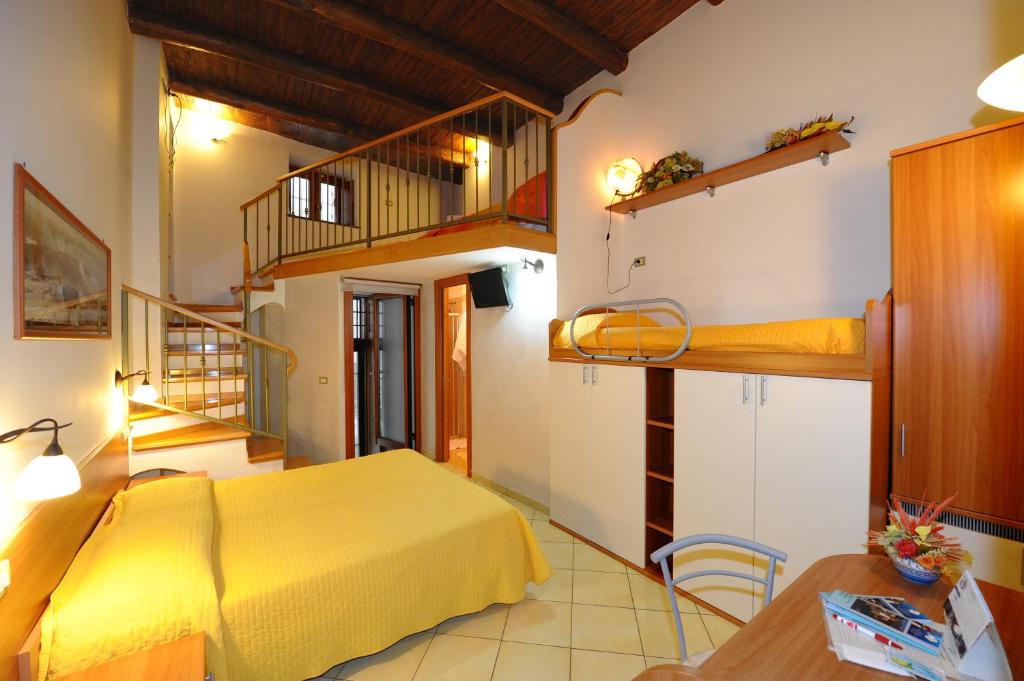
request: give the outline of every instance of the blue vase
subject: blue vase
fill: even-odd
[[[941,572],[936,569],[929,570],[922,567],[915,559],[909,558],[904,558],[897,555],[890,555],[891,560],[897,572],[910,582],[918,584],[930,584],[935,582],[941,577]]]

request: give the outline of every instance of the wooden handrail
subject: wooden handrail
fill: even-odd
[[[502,91],[469,103],[461,107],[451,110],[363,144],[276,178],[278,183],[282,182],[306,172],[351,156],[365,150],[379,145],[438,122],[444,121],[461,114],[504,99],[509,100],[537,114],[552,118],[556,117],[554,113],[533,104],[509,92]]]
[[[254,204],[278,191],[279,187],[276,183],[274,186],[253,197],[241,204],[239,210],[242,211]]]
[[[288,347],[249,333],[243,330],[204,316],[175,303],[122,284],[122,290],[130,295],[155,304],[161,307],[198,320],[204,324],[238,336],[251,342],[286,354],[289,359],[287,367],[287,374],[291,376],[297,365],[297,357],[294,351]]]

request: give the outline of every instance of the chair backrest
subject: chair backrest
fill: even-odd
[[[766,607],[771,602],[777,561],[787,561],[787,554],[771,547],[746,539],[729,535],[715,534],[699,534],[678,539],[662,547],[651,554],[651,560],[660,564],[675,619],[681,659],[685,661],[687,654],[685,639],[680,612],[674,586],[689,579],[706,576],[721,576],[738,578],[755,582],[765,586],[763,602]],[[669,562],[675,553],[689,547],[707,544],[729,545],[749,550],[768,558],[769,562],[765,578],[730,570],[703,570],[672,577]]]

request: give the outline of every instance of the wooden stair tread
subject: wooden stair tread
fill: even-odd
[[[289,456],[285,464],[285,469],[289,470],[306,467],[313,465],[310,459],[305,456]]]
[[[129,401],[128,416],[129,421],[131,422],[168,415],[170,413],[158,405],[142,403],[138,403],[133,401]]]
[[[280,460],[284,458],[283,444],[281,440],[275,437],[263,436],[252,436],[247,442],[248,457],[249,463],[259,463],[271,461]]]
[[[184,331],[186,327],[185,323],[180,321],[169,321],[166,328],[170,331]],[[225,321],[217,320],[219,324],[221,324],[237,328],[241,328],[243,324],[239,321]],[[190,332],[199,333],[201,324],[197,322],[192,322],[187,325],[187,327]],[[208,333],[216,333],[211,331]]]
[[[217,422],[210,422],[174,429],[133,438],[133,450],[138,451],[147,451],[157,449],[251,438],[250,431]],[[227,420],[245,424],[245,416]]]
[[[205,304],[193,303],[185,304],[179,303],[180,306],[193,312],[242,312],[242,306],[235,304]]]
[[[186,404],[185,395],[173,395],[168,398],[168,404],[178,408],[185,409],[191,411],[198,410],[201,408],[210,409],[222,406],[230,406],[244,402],[246,395],[242,392],[223,392],[218,395],[208,396],[204,399],[202,395],[189,395]]]
[[[272,292],[274,289],[274,285],[272,284],[256,285],[250,285],[250,291]],[[243,285],[235,285],[230,288],[230,292],[233,294],[241,292],[244,290]]]
[[[169,356],[192,356],[215,355],[240,355],[246,352],[244,344],[224,343],[220,345],[194,343],[196,344],[172,344],[168,345],[166,354]]]
[[[248,378],[247,373],[239,367],[240,371],[233,371],[231,367],[225,367],[219,370],[215,369],[202,369],[198,368],[185,370],[183,369],[173,369],[169,370],[169,376],[165,376],[163,380],[168,383],[197,382],[201,380],[208,382],[218,382],[216,381],[230,382],[236,380],[242,381]]]

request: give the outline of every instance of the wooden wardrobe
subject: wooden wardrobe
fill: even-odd
[[[938,500],[956,493],[952,511],[1006,525],[1024,527],[1024,117],[892,151],[892,169],[894,337],[893,342],[893,491],[904,498]]]

